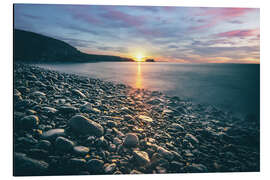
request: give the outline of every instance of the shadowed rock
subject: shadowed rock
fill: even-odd
[[[69,121],[69,125],[73,131],[74,131],[81,134],[90,135],[98,136],[99,137],[103,135],[104,131],[103,127],[99,124],[81,115],[74,115]]]
[[[150,161],[149,157],[147,153],[143,151],[134,151],[133,154],[134,158],[137,162],[138,164],[142,165],[146,165],[150,163]]]
[[[134,147],[138,146],[139,142],[138,136],[137,135],[133,133],[128,133],[130,134],[127,134],[124,140],[123,145],[127,147]]]
[[[21,122],[20,122],[23,128],[28,129],[30,129],[36,127],[39,123],[39,118],[37,116],[33,115],[28,115],[30,116],[27,116],[21,119]]]
[[[73,149],[74,143],[74,142],[66,138],[62,137],[58,137],[57,139],[56,137],[55,144],[56,149],[60,150],[61,151],[71,151],[72,147]]]
[[[29,176],[46,175],[47,173],[47,169],[48,171],[49,164],[43,161],[33,159],[26,156],[25,154],[21,153],[16,153],[15,151],[14,156],[14,176]]]

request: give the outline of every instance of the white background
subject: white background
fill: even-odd
[[[37,177],[33,177],[29,179],[38,179],[37,178],[54,180],[55,179],[108,179],[106,178],[123,180],[127,178],[131,180],[140,178],[145,179],[186,179],[191,180],[196,179],[246,179],[269,179],[270,172],[270,151],[269,146],[270,142],[269,138],[270,124],[269,114],[270,112],[269,98],[270,88],[270,65],[269,67],[270,40],[269,36],[270,32],[269,26],[270,22],[270,7],[266,0],[76,0],[67,0],[63,1],[49,0],[2,0],[0,7],[1,19],[0,24],[1,28],[0,51],[0,60],[1,64],[0,77],[0,140],[0,175],[1,179],[16,179],[12,175],[12,136],[13,132],[12,123],[12,113],[13,106],[12,102],[13,76],[13,62],[12,58],[13,48],[12,38],[13,22],[13,3],[26,3],[69,4],[98,4],[121,5],[155,5],[208,7],[252,7],[260,8],[261,51],[261,58],[260,62],[261,72],[261,151],[261,172],[257,173],[217,173],[195,174],[175,174],[153,175],[134,175],[100,176],[71,176]],[[30,177],[19,178],[22,179],[28,179]]]

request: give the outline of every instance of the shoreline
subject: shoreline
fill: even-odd
[[[128,86],[77,75],[62,73],[24,64],[14,64],[14,169],[14,175],[18,176],[25,175],[65,175],[88,174],[127,174],[180,173],[213,172],[256,172],[260,170],[259,137],[259,124],[251,119],[237,119],[230,114],[219,110],[211,106],[196,105],[189,101],[183,101],[176,97],[170,97],[156,91],[138,90]]]
[[[246,89],[235,82],[230,83],[229,78],[225,79],[224,84],[228,83],[227,87],[222,87],[222,85],[218,84],[217,87],[213,86],[214,83],[221,83],[219,82],[214,82],[214,80],[210,80],[207,82],[209,86],[208,88],[203,87],[203,91],[210,91],[213,95],[207,95],[203,94],[200,96],[196,93],[200,83],[204,83],[204,78],[212,78],[210,77],[205,77],[202,79],[197,78],[194,84],[196,84],[193,88],[187,87],[187,83],[193,83],[192,79],[183,81],[185,88],[180,88],[176,87],[173,89],[162,88],[167,85],[178,85],[174,83],[171,84],[165,83],[163,87],[162,84],[159,88],[158,86],[154,87],[148,86],[143,88],[152,91],[158,91],[170,97],[175,96],[181,97],[181,100],[190,101],[193,103],[200,104],[204,106],[212,106],[221,110],[225,112],[229,112],[234,116],[238,118],[246,118],[247,116],[254,115],[256,116],[257,122],[260,118],[259,113],[259,101],[255,100],[258,90],[253,88],[247,93],[237,94],[236,91],[245,91]],[[64,73],[68,72],[70,74],[69,70],[71,70],[73,74],[86,77],[90,77],[101,80],[116,83],[122,83],[130,86],[136,88],[135,79],[133,82],[129,80],[133,77],[138,76],[138,72],[133,74],[129,74],[133,76],[128,79],[121,75],[112,77],[106,71],[103,75],[96,72],[90,73],[86,71],[80,71],[79,67],[84,68],[82,67],[92,66],[91,63],[86,63],[85,66],[81,63],[64,64],[62,63],[56,64],[48,63],[44,64],[29,64],[31,65],[35,65],[39,67]],[[221,64],[217,65],[213,64],[196,64],[200,66],[210,67],[214,66],[217,67],[219,66],[226,67],[226,64]],[[247,64],[237,64],[241,67],[243,66],[247,67]],[[67,64],[71,68],[62,68],[62,64],[65,67]],[[257,87],[258,84],[254,84],[254,81],[252,87]],[[103,61],[105,68],[109,66]],[[73,70],[71,64],[75,65],[74,72]],[[176,63],[177,65],[180,64],[184,66],[188,64],[186,64]],[[145,85],[152,82],[145,81]],[[129,62],[121,62],[124,64],[129,64]],[[100,65],[96,68],[104,67]],[[162,78],[161,83],[165,80]],[[217,90],[211,91],[212,88]],[[156,65],[160,65],[159,61]],[[228,66],[233,65],[227,63]],[[88,67],[90,72],[92,69]],[[113,72],[117,69],[113,68]],[[217,74],[215,75],[221,76],[221,74]],[[151,80],[155,82],[155,78]],[[109,62],[108,64],[114,64]],[[195,64],[189,64],[193,66]],[[94,64],[93,67],[97,67]],[[178,83],[182,83],[180,80]],[[242,85],[245,86],[245,83]],[[227,88],[231,86],[231,88]],[[250,99],[249,101],[246,99]]]

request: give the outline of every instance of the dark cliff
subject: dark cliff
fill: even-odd
[[[63,41],[35,33],[21,30],[14,29],[14,61],[31,62],[85,62],[108,61],[133,61],[132,59],[124,58],[117,56],[97,55],[93,54],[89,54],[83,53],[67,43],[63,42]]]

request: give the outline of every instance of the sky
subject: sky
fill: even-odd
[[[114,55],[136,59],[139,55],[144,58],[153,58],[157,61],[164,61],[190,63],[260,63],[260,10],[257,8],[213,8],[161,6],[129,6],[89,5],[68,5],[24,4],[14,4],[14,28],[38,33],[64,41],[75,47],[79,50],[86,53],[95,54]]]

